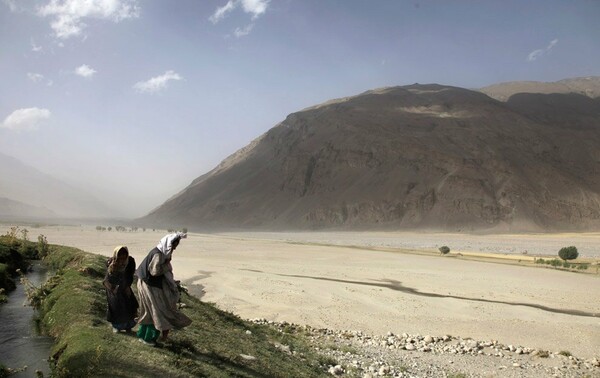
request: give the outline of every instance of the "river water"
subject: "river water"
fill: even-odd
[[[8,295],[8,301],[0,306],[0,362],[9,368],[22,370],[10,376],[12,377],[36,377],[36,370],[42,371],[46,378],[50,375],[50,368],[47,361],[53,342],[52,338],[39,335],[34,319],[38,312],[28,305],[23,285],[19,282],[16,289]],[[39,285],[47,280],[47,270],[37,262],[33,265],[33,272],[27,273],[27,277],[34,285]]]

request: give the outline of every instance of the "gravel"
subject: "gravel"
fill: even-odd
[[[313,348],[329,362],[335,361],[335,364],[324,365],[323,369],[333,376],[370,378],[375,377],[540,377],[600,377],[600,357],[587,360],[573,356],[567,351],[547,351],[519,345],[504,345],[495,340],[483,341],[449,335],[432,335],[396,334],[389,332],[385,335],[370,335],[358,330],[341,330],[321,329],[284,322],[275,322],[264,319],[251,319],[254,323],[270,325],[281,332],[301,334],[307,337]]]

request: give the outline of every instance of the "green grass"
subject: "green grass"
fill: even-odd
[[[300,336],[278,331],[272,328],[247,322],[232,314],[220,310],[213,305],[184,294],[181,301],[187,306],[183,310],[193,321],[192,325],[182,330],[171,333],[170,340],[161,347],[154,348],[141,344],[134,335],[112,334],[110,325],[105,321],[106,301],[101,281],[104,274],[104,257],[86,253],[70,247],[51,246],[45,261],[58,272],[40,292],[41,327],[57,341],[52,350],[54,376],[136,377],[313,377],[326,376],[322,359],[311,350],[307,341]],[[275,343],[289,345],[291,353],[287,353],[276,348]],[[245,359],[241,355],[252,355],[256,359]]]

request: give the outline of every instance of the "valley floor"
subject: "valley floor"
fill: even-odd
[[[547,253],[556,256],[556,246],[576,245],[591,262],[600,255],[591,248],[600,246],[600,234],[530,235],[525,236],[483,235],[460,235],[463,245],[456,234],[423,234],[421,241],[409,238],[409,233],[284,233],[191,234],[175,252],[173,263],[176,278],[190,285],[190,291],[204,301],[216,303],[221,309],[232,311],[244,318],[259,318],[340,330],[358,330],[377,335],[406,333],[437,336],[450,335],[541,349],[553,352],[566,351],[580,358],[599,358],[600,342],[600,275],[560,271],[530,265],[495,263],[502,260],[478,261],[472,252],[507,253],[496,246],[511,247],[524,263],[543,246],[550,245]],[[166,231],[127,232],[97,231],[92,227],[54,226],[29,229],[31,240],[43,233],[50,243],[69,245],[91,252],[109,256],[116,245],[127,245],[138,264]],[[442,245],[449,245],[453,252],[447,257],[434,253]],[[519,254],[528,249],[527,256]]]

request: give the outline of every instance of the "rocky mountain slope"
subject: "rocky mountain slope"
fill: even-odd
[[[577,94],[520,94],[503,103],[482,93],[450,86],[417,84],[369,91],[354,97],[336,100],[289,115],[285,120],[227,159],[139,221],[144,224],[212,228],[312,229],[327,228],[360,229],[395,229],[420,228],[461,231],[480,229],[511,230],[596,230],[600,223],[600,100]]]
[[[581,94],[593,98],[600,97],[600,77],[594,76],[589,77],[571,78],[553,82],[521,81],[508,82],[491,85],[480,89],[480,91],[495,99],[502,101],[506,101],[513,95],[519,93],[534,93],[547,94],[558,93],[562,94],[571,93]]]

